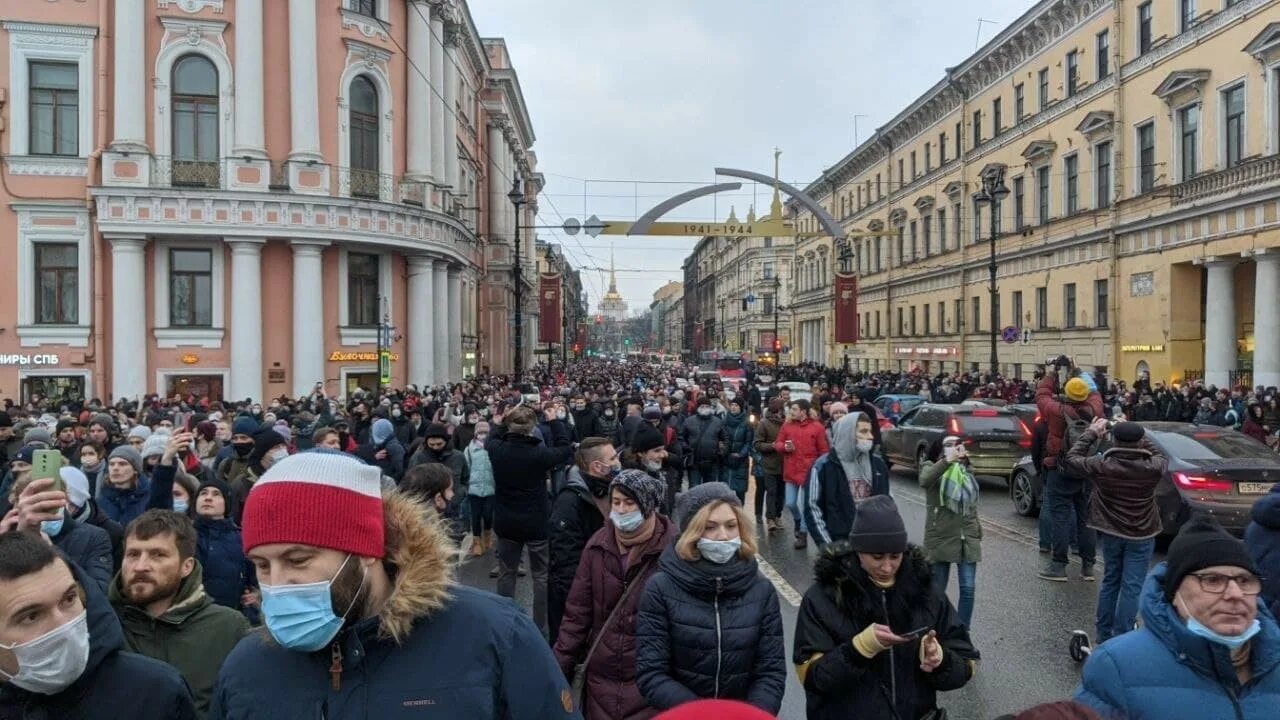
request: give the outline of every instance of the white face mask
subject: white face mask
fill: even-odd
[[[18,673],[7,678],[10,683],[29,692],[45,695],[52,695],[63,691],[82,675],[87,665],[90,648],[86,609],[73,620],[25,643],[12,645],[0,645],[14,654],[18,665]],[[0,670],[0,675],[8,675]]]

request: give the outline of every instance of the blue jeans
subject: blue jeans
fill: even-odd
[[[1063,477],[1056,468],[1048,471],[1047,494],[1053,527],[1052,560],[1055,566],[1065,567],[1068,561],[1068,551],[1073,526],[1076,532],[1082,565],[1092,566],[1096,561],[1095,532],[1084,524],[1088,516],[1086,488],[1085,482]]]
[[[1099,543],[1105,567],[1100,587],[1096,615],[1096,639],[1099,644],[1115,636],[1133,629],[1138,610],[1139,598],[1152,556],[1155,544],[1155,539],[1131,540],[1099,532]]]
[[[718,469],[715,465],[709,464],[703,465],[695,465],[688,469],[688,486],[690,489],[702,483],[718,481],[720,478]]]
[[[801,534],[806,532],[803,508],[800,507],[800,501],[802,488],[794,484],[784,481],[785,491],[785,506],[793,514],[795,529],[796,533]]]
[[[976,570],[977,564],[973,562],[955,563],[957,570],[957,576],[959,587],[959,602],[957,610],[961,620],[967,628],[971,626],[976,584]],[[945,593],[949,580],[950,569],[951,563],[941,562],[932,563],[934,585],[939,588]]]

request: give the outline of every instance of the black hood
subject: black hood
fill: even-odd
[[[691,563],[677,556],[674,543],[664,550],[659,561],[659,569],[667,574],[679,586],[694,596],[708,598],[714,597],[719,589],[721,595],[739,596],[748,591],[758,573],[758,563],[755,559],[745,560],[738,557],[722,565],[701,558]]]
[[[856,554],[846,541],[838,541],[826,547],[815,561],[815,580],[836,604],[853,617],[861,619],[873,619],[900,631],[910,629],[920,608],[930,606],[926,601],[933,592],[932,571],[921,547],[909,544],[893,586],[884,591],[882,604],[880,589],[872,581],[860,564]],[[888,618],[884,617],[887,604]]]

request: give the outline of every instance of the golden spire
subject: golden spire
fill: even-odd
[[[609,288],[605,296],[607,298],[611,299],[620,297],[616,285],[616,275],[614,255],[614,250],[611,246],[610,271],[610,277]]]
[[[783,212],[783,207],[780,195],[779,183],[780,173],[780,156],[783,152],[776,147],[774,151],[775,159],[775,167],[773,191],[773,197],[771,205],[771,217],[776,220],[780,220],[784,217]]]

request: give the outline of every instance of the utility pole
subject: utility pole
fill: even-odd
[[[722,297],[717,303],[720,311],[720,330],[719,349],[723,350],[725,346],[725,311],[726,301]]]
[[[990,209],[989,237],[989,318],[990,372],[994,375],[998,373],[998,352],[999,320],[997,280],[996,246],[998,230],[998,217],[1003,199],[1008,196],[1010,191],[1004,184],[1004,170],[997,167],[982,177],[982,188],[972,197],[978,205],[988,205]]]
[[[515,381],[520,382],[523,376],[523,319],[522,315],[523,289],[523,274],[520,232],[521,220],[521,208],[527,201],[518,173],[513,179],[513,184],[508,196],[514,207],[515,223],[514,237],[515,263],[513,268],[515,285],[514,294],[515,311],[514,320],[514,359],[513,370]]]

